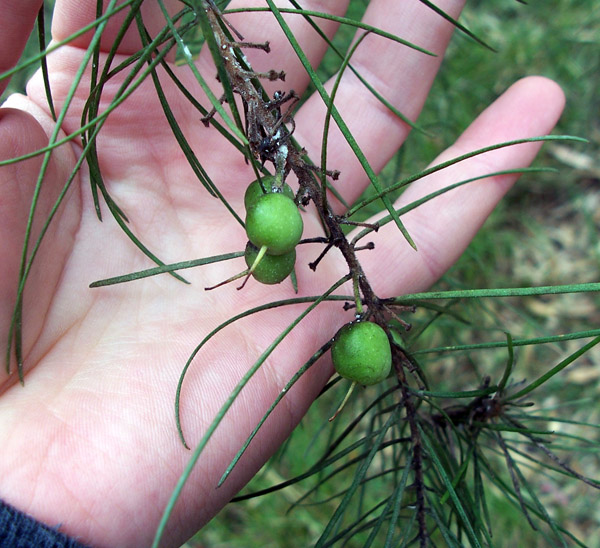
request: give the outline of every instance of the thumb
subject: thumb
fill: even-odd
[[[2,2],[2,14],[0,20],[0,75],[15,66],[19,59],[23,51],[32,29],[39,9],[42,4],[42,0],[15,0],[8,2]],[[0,94],[3,92],[8,84],[8,79],[0,80]]]
[[[17,158],[48,146],[48,137],[39,122],[30,113],[14,108],[0,108],[0,258],[0,348],[5,349],[8,341],[10,327],[17,297],[23,250],[32,202],[42,163],[43,155],[38,155],[26,160],[4,163],[12,158]],[[56,283],[62,269],[66,251],[65,240],[65,216],[63,210],[58,220],[51,225],[27,282],[23,305],[23,351],[25,356],[43,328],[44,318],[50,304]],[[66,162],[55,160],[54,155],[64,160],[68,156],[62,148],[53,154],[40,189],[34,219],[31,228],[30,243],[35,242],[58,195],[58,191],[67,179]],[[6,388],[6,382],[13,383],[15,375],[7,378],[3,374],[0,378],[0,391]],[[72,225],[74,216],[70,213],[68,225]],[[9,369],[14,372],[14,362]]]

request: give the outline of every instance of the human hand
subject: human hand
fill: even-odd
[[[0,406],[0,498],[49,524],[63,523],[62,530],[96,546],[149,546],[169,496],[189,458],[175,431],[172,402],[181,368],[194,346],[214,327],[244,308],[294,295],[288,283],[267,287],[251,282],[240,292],[230,285],[208,293],[202,289],[235,274],[237,266],[229,261],[184,272],[192,286],[184,286],[166,275],[124,285],[90,290],[90,281],[151,266],[105,212],[105,223],[97,223],[87,174],[81,172],[52,225],[26,287],[23,314],[24,388],[15,383],[15,373],[2,379]],[[101,168],[109,192],[130,219],[134,233],[167,263],[244,249],[246,234],[217,200],[211,199],[192,173],[165,120],[152,83],[148,80],[107,119],[98,141]],[[297,368],[345,322],[339,304],[321,306],[291,333],[244,390],[216,432],[178,502],[164,540],[175,547],[208,521],[252,476],[293,429],[332,372],[326,360],[311,369],[284,399],[225,484],[216,491],[215,483],[258,420]],[[453,190],[402,217],[419,250],[415,253],[389,224],[375,236],[376,250],[360,255],[361,262],[378,295],[386,296],[424,290],[453,263],[517,176],[502,176]],[[423,104],[453,27],[419,2],[371,1],[365,20],[438,53],[434,59],[372,35],[365,39],[351,61],[402,113],[415,120]],[[298,307],[286,307],[231,326],[203,350],[192,366],[183,389],[181,416],[189,445],[198,440],[238,380],[275,336],[298,315]],[[435,163],[490,144],[549,133],[563,108],[563,95],[555,84],[539,77],[520,81],[489,107]],[[26,217],[41,161],[40,157],[0,170],[0,229],[2,250],[0,338],[6,341],[14,303]],[[409,128],[380,105],[349,73],[338,92],[336,105],[376,172],[380,170],[406,138]],[[166,77],[162,79],[176,116],[203,165],[238,213],[243,211],[243,188],[255,177],[240,156],[220,140],[214,129],[205,128]],[[53,126],[39,74],[29,84],[27,97],[13,97],[0,112],[0,159],[14,157],[43,147]],[[255,69],[286,70],[285,88],[301,92],[309,81],[273,19],[256,14],[229,17],[247,40],[270,41],[272,53],[247,52]],[[473,158],[418,182],[402,195],[402,204],[459,180],[486,173],[529,165],[539,147],[529,143]],[[298,247],[297,273],[301,295],[319,295],[347,271],[347,264],[332,251],[314,273],[305,266],[315,258],[315,246]],[[348,202],[358,197],[368,181],[340,134],[332,130],[327,165],[343,172],[338,187]],[[40,2],[23,1],[0,21],[0,68],[14,64],[19,54],[15,36],[26,36]],[[90,36],[85,36],[48,57],[53,95],[59,110]],[[38,219],[43,220],[74,164],[80,148],[75,143],[55,150],[40,198]],[[314,160],[318,159],[325,106],[314,96],[297,112],[295,136]],[[58,0],[53,25],[54,40],[61,40],[93,18],[96,2]],[[317,64],[325,48],[299,18],[288,19],[311,62]],[[89,88],[84,81],[62,126],[66,135],[77,130]],[[147,2],[145,19],[150,29],[163,27],[157,5]],[[185,67],[173,68],[191,92],[203,97],[196,82]],[[212,82],[215,70],[206,51],[197,62],[206,79]],[[318,221],[305,213],[305,236],[319,234]],[[457,17],[463,2],[446,0],[437,4]],[[136,50],[134,32],[120,48],[123,56]],[[108,28],[102,43],[106,52],[119,25]],[[118,87],[118,78],[106,88],[106,103]],[[338,1],[331,10],[342,15],[348,2]],[[333,35],[334,23],[322,22],[323,29]],[[284,87],[279,81],[266,87],[270,91]]]

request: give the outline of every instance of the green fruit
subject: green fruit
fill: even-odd
[[[254,201],[265,194],[259,181],[255,179],[247,188],[244,197],[244,202],[246,211]],[[261,179],[264,187],[268,193],[274,192],[274,188],[275,176],[266,176]],[[286,182],[281,190],[277,189],[277,192],[281,192],[293,200],[295,197],[293,190]]]
[[[332,359],[336,371],[343,377],[363,385],[371,385],[379,383],[389,375],[392,363],[391,346],[388,338],[383,328],[372,322],[364,321],[347,324],[338,331],[331,349]]]
[[[259,197],[248,209],[246,219],[246,232],[249,240],[257,247],[267,246],[267,253],[271,255],[280,255],[291,252],[301,239],[303,228],[303,222],[299,211],[293,200],[281,193],[271,193]]]
[[[273,255],[265,254],[253,270],[252,275],[256,280],[264,284],[278,284],[288,277],[294,268],[296,257],[296,252],[293,248],[290,252],[280,255]],[[258,248],[248,241],[245,251],[245,260],[248,267],[252,266],[259,252]]]

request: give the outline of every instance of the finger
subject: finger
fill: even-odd
[[[369,279],[378,292],[395,295],[424,290],[437,280],[459,257],[497,203],[517,179],[514,174],[492,177],[457,188],[430,201],[401,217],[419,250],[413,251],[390,222],[377,234],[375,251],[365,256],[363,264]],[[521,80],[512,86],[474,121],[453,146],[436,159],[437,164],[483,147],[507,141],[547,134],[553,129],[564,107],[564,96],[561,89],[553,81],[540,77],[531,77]],[[532,162],[540,147],[541,143],[528,143],[500,149],[477,156],[436,173],[412,185],[402,196],[397,206],[401,207],[430,193],[456,182],[498,171],[526,167]]]
[[[91,23],[96,19],[96,1],[66,0],[56,0],[52,23],[52,36],[55,41],[62,41]],[[167,23],[158,2],[144,2],[141,7],[141,11],[144,23],[152,36],[156,35]],[[126,8],[110,17],[101,37],[101,51],[107,51],[111,49],[125,19],[130,10]],[[132,54],[142,47],[137,27],[134,22],[129,28],[119,46],[117,52],[123,54]],[[81,48],[87,48],[94,33],[94,29],[73,39],[69,44]],[[183,4],[177,0],[164,0],[164,4],[171,15],[175,14],[182,8]],[[105,14],[108,2],[104,2]]]
[[[15,66],[21,55],[32,29],[42,2],[41,0],[0,0],[0,11],[1,15],[0,24],[0,75]],[[8,85],[9,79],[0,80],[0,95]]]
[[[391,2],[387,0],[371,1],[363,21],[394,34],[435,54],[430,56],[380,36],[370,35],[363,40],[351,59],[351,65],[389,101],[411,120],[417,119],[438,69],[453,29],[453,25],[419,1]],[[343,76],[336,97],[336,107],[375,172],[379,172],[392,156],[409,133],[410,127],[383,105],[358,79],[351,71],[347,70]],[[332,122],[328,144],[328,168],[341,170],[341,178],[336,187],[349,203],[358,198],[368,180],[354,153],[337,127]],[[296,118],[296,134],[314,160],[320,157],[319,145],[322,139],[323,121],[326,109],[322,99],[316,94],[309,99]],[[464,1],[446,0],[436,4],[454,18],[458,17]]]

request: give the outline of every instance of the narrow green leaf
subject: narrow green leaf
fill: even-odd
[[[183,54],[185,61],[216,111],[222,118],[233,134],[244,144],[248,143],[247,138],[223,108],[219,99],[214,94],[203,77],[198,70],[196,66],[191,52],[180,36],[162,0],[159,0],[159,4],[166,20]],[[214,40],[205,10],[199,10],[197,13],[199,22],[205,34],[205,38]],[[225,82],[221,82],[227,93],[228,78]],[[230,107],[235,109],[235,100]]]
[[[554,376],[599,343],[600,343],[600,335],[588,343],[575,352],[574,352],[546,373],[525,387],[507,398],[509,400],[518,399],[523,397],[531,392]]]
[[[441,391],[432,391],[407,389],[412,393],[419,397],[427,396],[437,398],[446,398],[455,399],[464,398],[483,397],[494,393],[498,390],[496,386],[492,386],[485,389],[458,391],[449,392]]]
[[[529,138],[519,139],[496,144],[478,149],[425,169],[390,186],[383,191],[382,194],[388,194],[404,187],[415,181],[434,173],[461,162],[485,153],[504,148],[517,145],[535,142],[558,141],[570,141],[584,143],[588,143],[587,139],[566,135],[548,135]],[[345,213],[345,217],[349,218],[361,208],[379,199],[378,195],[365,200],[354,206]],[[532,169],[535,170],[541,169],[544,171],[549,168],[537,168],[524,168],[509,170],[498,172],[498,174],[519,173],[524,173]],[[472,181],[491,176],[495,174],[490,174],[470,179]]]
[[[454,489],[456,489],[465,476],[467,472],[471,459],[474,450],[474,446],[470,446],[467,456],[463,461],[460,467],[456,473],[452,481],[452,485]],[[449,491],[446,491],[440,499],[440,505],[445,504],[450,495]]]
[[[315,545],[315,548],[322,548],[330,535],[339,524],[350,503],[351,500],[357,490],[374,458],[377,453],[381,448],[385,436],[391,426],[398,418],[399,411],[402,407],[396,407],[385,423],[376,439],[373,441],[373,445],[368,454],[361,462],[358,468],[351,484],[348,488],[343,498]]]
[[[92,131],[88,142],[84,139],[86,158],[93,183],[92,189],[95,197],[97,211],[99,215],[98,191],[102,194],[103,198],[115,220],[124,232],[139,249],[143,253],[159,266],[164,264],[138,239],[126,225],[128,221],[124,213],[112,198],[103,182],[98,161],[95,140],[109,113],[116,108],[147,78],[166,55],[174,44],[174,41],[153,56],[157,44],[164,41],[168,27],[165,27],[137,59],[136,65],[125,78],[110,104],[100,116],[81,126]],[[94,91],[98,95],[97,102],[99,102],[99,95],[106,81],[117,72],[108,73],[109,66],[107,64]],[[122,39],[137,11],[131,9],[120,28],[117,39]],[[88,106],[91,115],[98,109],[90,99]],[[170,274],[183,283],[189,283],[177,273],[173,272]],[[116,55],[117,44],[113,44],[108,57]],[[147,68],[142,70],[150,58],[152,59]],[[136,8],[140,7],[141,1],[137,0]],[[137,80],[133,80],[140,71],[142,71]],[[125,67],[129,63],[125,63],[119,66]],[[182,12],[175,17],[181,17]]]
[[[181,129],[169,104],[156,70],[152,70],[151,76],[162,108],[168,123],[183,153],[196,176],[201,183],[211,195],[216,196],[216,190],[214,185],[202,167]],[[138,13],[137,19],[138,29],[142,42],[145,47],[149,47],[149,36]]]
[[[0,74],[0,80],[8,78],[27,67],[41,63],[43,58],[47,57],[51,53],[66,45],[104,23],[116,14],[123,10],[127,9],[130,5],[139,0],[124,0],[122,4],[111,9],[107,9],[103,16],[82,27],[75,32],[64,39],[49,46],[44,50]]]
[[[506,335],[507,339],[507,346],[508,354],[507,363],[504,371],[503,376],[498,386],[498,393],[502,393],[504,390],[512,372],[514,364],[514,347],[512,337],[507,331]]]
[[[495,473],[489,465],[485,469],[488,480],[492,483],[506,496],[506,500],[510,501],[516,508],[520,509],[521,507],[519,503],[517,495],[514,490]],[[578,539],[573,533],[558,525],[557,527],[559,531],[568,536],[574,543],[582,548],[589,548],[589,546]],[[542,516],[536,508],[526,501],[525,502],[528,511],[535,514],[537,517],[542,518]]]
[[[429,513],[433,518],[448,548],[464,548],[464,546],[450,529],[440,514],[442,513],[438,503],[437,496],[434,498],[430,496],[428,497],[429,507]]]
[[[595,292],[600,291],[600,283],[591,282],[593,283],[570,284],[547,286],[512,288],[456,290],[418,293],[410,294],[393,299],[394,304],[407,304],[417,300],[436,299],[460,299],[464,298],[473,299],[490,298],[523,297],[588,292]]]
[[[462,186],[491,177],[512,174],[519,174],[539,172],[554,172],[554,169],[530,167],[526,168],[499,171],[482,175],[464,180],[444,187],[410,203],[396,210],[397,214],[401,216],[415,209],[425,203],[435,198]],[[374,228],[365,228],[356,235],[352,241],[354,244],[374,231]],[[367,199],[354,206],[351,211],[355,212],[374,201],[380,196],[377,195],[372,198]],[[377,225],[378,229],[389,223],[393,218],[388,215],[378,220]],[[382,193],[388,195],[400,183],[387,187]],[[349,218],[349,213],[345,213],[344,217]]]
[[[50,162],[51,150],[44,154],[32,196],[30,209],[28,214],[21,256],[21,261],[19,273],[19,283],[16,300],[12,315],[6,354],[6,367],[9,372],[14,337],[14,347],[16,351],[17,367],[21,384],[23,380],[23,357],[21,352],[22,330],[22,297],[26,279],[25,275],[27,267],[33,223],[41,189]],[[56,141],[67,112],[93,52],[95,44],[99,41],[107,21],[106,20],[99,24],[91,40],[90,45],[84,55],[76,72],[72,83],[67,92],[63,106],[59,114],[54,128],[49,138],[49,144]],[[116,0],[111,0],[107,8],[109,12],[113,10]]]
[[[420,0],[421,2],[434,11],[451,23],[462,32],[474,40],[478,43],[491,51],[496,52],[496,50],[490,46],[459,22],[441,9],[432,2],[428,0]]]
[[[323,133],[321,149],[321,171],[322,193],[324,203],[322,205],[324,210],[326,210],[327,194],[327,181],[326,177],[327,167],[327,147],[331,117],[335,99],[343,75],[349,63],[351,58],[369,32],[365,32],[357,39],[346,55],[339,69],[330,94],[323,126]]]
[[[429,135],[424,129],[420,127],[401,112],[372,86],[367,79],[362,76],[359,71],[355,69],[351,63],[347,66],[373,96],[405,123],[418,132]],[[339,58],[343,60],[345,56],[335,45],[313,20],[313,16],[301,8],[295,0],[290,0],[298,11],[311,26],[327,44],[330,50],[334,52]],[[411,43],[407,45],[423,53],[434,56],[431,52],[425,51]],[[375,34],[373,30],[364,28],[366,32]],[[358,28],[370,27],[370,25],[362,25]],[[280,9],[284,13],[291,10]],[[332,20],[337,20],[334,16]]]
[[[183,261],[177,263],[167,264],[124,275],[113,277],[92,282],[88,287],[95,288],[118,284],[149,277],[165,273],[170,273],[179,270],[201,266],[244,256],[244,252],[235,252],[199,259]]]
[[[327,448],[324,454],[320,457],[319,462],[323,462],[330,455],[334,452],[351,433],[354,430],[358,427],[364,417],[368,414],[388,396],[397,390],[397,386],[393,386],[371,400],[362,408],[337,437],[331,439],[331,440],[326,446]],[[328,420],[325,424],[327,425],[331,424]]]
[[[86,120],[96,118],[99,112],[99,107],[104,86],[112,76],[117,74],[129,66],[129,62],[122,63],[116,71],[109,71],[117,54],[120,45],[135,16],[139,11],[142,0],[136,0],[127,13],[114,39],[109,52],[105,57],[101,76],[98,75],[100,64],[100,41],[95,46],[92,59],[90,75],[90,91],[81,116],[81,126],[85,125]],[[102,218],[99,196],[99,187],[104,185],[101,173],[95,139],[91,137],[95,134],[96,124],[92,124],[82,135],[82,145],[86,151],[86,158],[90,174],[90,182],[93,200],[97,217],[101,222]],[[102,16],[103,0],[96,0],[96,17]],[[139,63],[126,78],[124,82],[130,82],[141,66]],[[88,136],[92,145],[88,148]],[[123,213],[119,213],[124,217]]]
[[[175,74],[169,64],[163,61],[161,63],[162,67],[178,88],[190,103],[202,116],[206,116],[209,111],[200,104],[187,88]],[[215,129],[237,149],[241,154],[246,154],[247,149],[233,134],[228,131],[226,127],[219,123],[216,119],[212,119],[212,127]]]
[[[478,447],[474,447],[473,460],[473,480],[475,501],[476,507],[481,508],[482,511],[486,534],[489,546],[492,547],[491,536],[492,529],[491,525],[491,521],[488,508],[485,490],[481,475],[481,471],[479,461],[480,460]]]
[[[473,421],[472,424],[478,426],[487,430],[501,432],[514,432],[525,435],[531,436],[538,435],[551,435],[555,434],[555,430],[546,430],[512,426],[487,422]]]
[[[152,546],[158,548],[167,523],[184,486],[202,453],[206,445],[239,394],[267,358],[285,337],[290,333],[292,329],[310,313],[334,291],[349,280],[347,275],[337,282],[309,306],[289,325],[283,331],[269,346],[242,378],[231,393],[215,417],[197,446],[176,485],[161,518]],[[188,360],[182,373],[182,379],[195,356],[207,338],[197,347]],[[176,411],[178,416],[178,405],[179,401],[177,398]],[[209,338],[217,331],[213,330]],[[177,390],[179,391],[181,384],[181,379]],[[233,317],[226,324],[232,323]]]
[[[56,114],[49,80],[49,76],[47,62],[47,58],[44,54],[40,59],[45,92],[50,113],[53,120],[56,121]],[[46,45],[45,22],[45,3],[43,3],[39,9],[37,21],[38,37],[39,48],[41,53],[45,51]]]
[[[341,24],[364,30],[370,33],[381,36],[427,55],[437,57],[436,54],[396,35],[385,31],[375,26],[349,18],[335,15],[327,13],[299,8],[288,8],[280,7],[277,12],[291,14],[298,14],[308,18],[314,17],[334,21]],[[225,14],[234,13],[261,12],[272,12],[271,7],[247,7],[241,8],[228,9],[224,11]],[[291,3],[298,6],[297,2],[293,1]]]
[[[366,157],[356,142],[349,129],[336,108],[332,105],[332,115],[342,133],[371,182],[377,193],[382,194],[382,201],[401,232],[409,244],[416,249],[414,242],[402,223],[391,201],[387,195],[383,195],[383,190],[378,181],[377,176],[370,165]],[[310,62],[299,45],[293,33],[283,18],[279,10],[275,5],[273,0],[266,0],[277,21],[285,34],[289,42],[326,105],[330,105],[330,98],[323,85],[312,67]]]
[[[389,519],[389,525],[385,545],[391,545],[395,527],[400,513],[400,509],[402,505],[402,498],[406,489],[406,485],[408,482],[408,475],[412,468],[410,460],[404,466],[400,481],[389,498],[377,521],[365,543],[363,548],[370,548],[375,541],[377,535],[391,511],[392,513]]]
[[[115,220],[130,239],[145,255],[159,265],[164,265],[132,232],[126,224],[127,220],[123,212],[114,201],[102,181],[102,176],[99,169],[96,155],[95,140],[108,115],[130,95],[146,78],[169,51],[168,47],[162,50],[159,54],[155,55],[147,69],[133,82],[134,77],[145,64],[148,57],[152,56],[153,48],[147,48],[144,54],[139,58],[136,66],[121,85],[114,98],[101,117],[92,121],[89,125],[93,132],[89,140],[89,148],[86,156],[90,170],[90,174],[94,176],[97,186]],[[173,272],[174,277],[182,282],[187,283],[181,276]],[[159,37],[156,41],[163,39]]]
[[[278,404],[294,385],[315,362],[330,348],[332,341],[329,341],[323,346],[306,362],[299,369],[280,392],[246,440],[229,465],[216,486],[220,487],[225,481],[232,471],[264,423]]]
[[[200,11],[198,20],[204,36],[205,42],[209,49],[213,58],[217,71],[218,78],[223,88],[225,100],[231,110],[233,116],[238,129],[243,135],[244,129],[244,125],[241,119],[234,96],[234,93],[224,61],[221,48],[217,42],[216,38],[208,17],[208,6],[205,1],[204,5],[205,9]]]
[[[402,506],[402,502],[406,489],[408,481],[409,473],[412,469],[412,454],[406,463],[405,463],[400,481],[397,485],[392,496],[389,498],[389,508],[386,507],[386,513],[392,508],[392,514],[389,521],[389,525],[384,546],[386,548],[393,546],[393,542],[394,532],[399,519],[400,513]],[[407,539],[412,527],[407,527],[408,531],[405,533],[404,538]]]
[[[477,548],[482,548],[477,536],[462,504],[452,484],[452,483],[440,461],[438,455],[434,449],[429,437],[419,425],[419,431],[425,447],[438,475],[446,487],[454,506],[466,529],[467,534],[472,545]]]
[[[527,339],[517,339],[512,341],[513,347],[543,344],[552,344],[559,343],[571,340],[578,340],[584,338],[592,338],[600,335],[600,328],[594,330],[584,331],[550,336]],[[452,352],[458,351],[463,352],[493,348],[503,348],[507,347],[507,341],[498,341],[494,342],[490,342],[442,347],[430,348],[415,350],[411,350],[411,355],[415,355],[431,353]]]
[[[232,502],[238,502],[266,495],[285,488],[300,482],[316,474],[320,474],[324,469],[339,461],[344,461],[341,465],[325,477],[319,477],[320,483],[330,479],[339,473],[363,461],[369,454],[368,449],[357,455],[356,450],[366,446],[370,449],[373,439],[379,434],[380,430],[371,435],[367,435],[359,441],[354,443],[340,451],[325,461],[317,463],[306,472],[273,486],[251,493],[237,496],[232,499]],[[381,444],[380,449],[382,450],[400,443],[408,443],[411,438],[401,438],[387,441]],[[302,496],[302,500],[318,489],[318,485]],[[347,460],[342,460],[349,455],[356,455]]]
[[[544,521],[548,524],[563,548],[567,548],[566,541],[560,533],[557,525],[537,496],[534,489],[532,487],[521,471],[519,465],[512,457],[505,445],[507,459],[510,461],[510,465],[518,477],[520,485],[524,486],[532,501],[534,506],[537,510]]]

